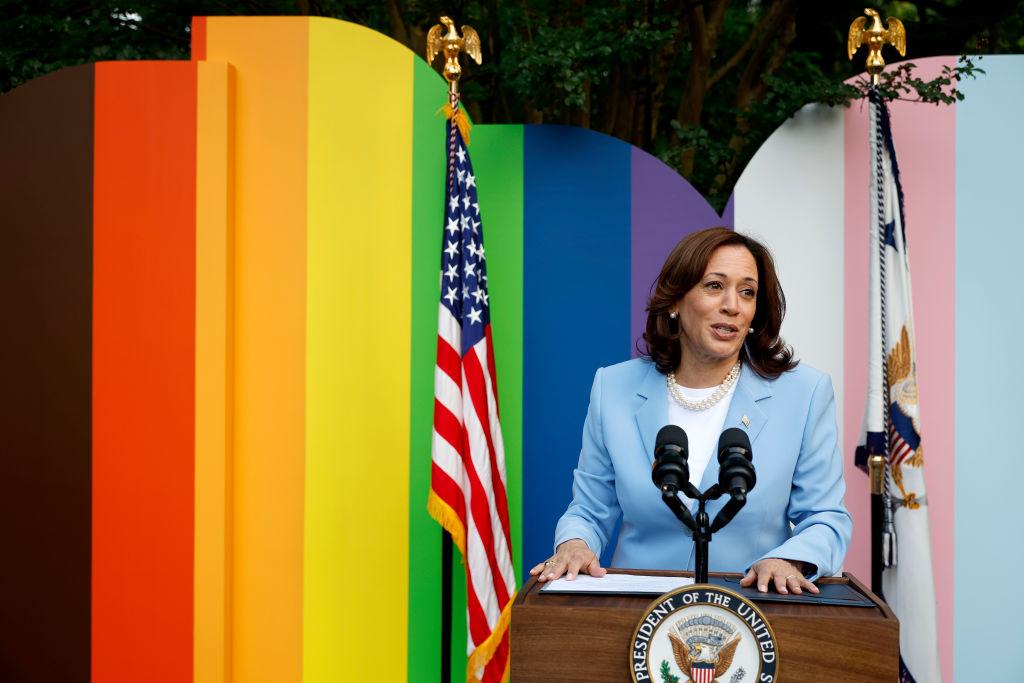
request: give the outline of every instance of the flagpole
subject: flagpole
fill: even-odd
[[[876,255],[878,262],[880,289],[880,361],[882,371],[881,412],[883,420],[881,452],[874,451],[869,457],[868,462],[871,485],[872,575],[872,591],[879,596],[883,595],[882,576],[886,562],[884,553],[886,526],[886,507],[891,503],[888,499],[888,478],[887,455],[889,451],[889,432],[890,424],[888,400],[890,389],[885,351],[887,330],[885,284],[885,212],[883,191],[884,175],[881,137],[879,133],[879,119],[880,97],[877,89],[878,73],[873,73],[869,96],[870,118],[871,131],[870,136],[875,193],[875,238],[877,246]]]
[[[871,184],[875,191],[875,235],[881,290],[879,316],[881,357],[877,359],[881,366],[882,437],[878,443],[866,443],[868,472],[870,481],[872,591],[880,597],[883,593],[882,577],[884,568],[892,565],[894,550],[892,516],[892,503],[889,492],[890,473],[888,464],[890,431],[889,397],[890,389],[886,351],[885,241],[884,166],[880,117],[883,104],[878,86],[885,63],[882,53],[883,46],[890,43],[901,55],[905,55],[906,32],[901,22],[890,18],[886,28],[875,10],[867,9],[864,16],[856,18],[850,26],[847,45],[850,60],[863,44],[867,46],[866,70],[870,76],[869,101],[869,142],[871,153]]]
[[[441,529],[442,543],[441,614],[441,649],[440,653],[441,671],[440,683],[451,683],[452,634],[453,562],[453,545],[452,538],[449,532],[443,528]]]
[[[466,53],[479,64],[481,60],[481,54],[479,37],[471,27],[463,26],[463,37],[458,36],[453,22],[447,16],[441,16],[441,23],[432,28],[428,34],[426,43],[426,59],[430,65],[439,54],[446,56],[442,74],[449,86],[446,113],[448,121],[446,141],[446,174],[445,199],[455,187],[455,163],[457,132],[461,132],[464,142],[468,144],[468,120],[460,108],[459,82],[462,72],[459,57],[460,53]],[[452,651],[453,571],[454,539],[443,523],[441,532],[442,542],[441,602],[440,683],[450,683],[452,679]]]

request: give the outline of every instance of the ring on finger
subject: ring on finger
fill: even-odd
[[[795,579],[796,577],[796,575],[789,575],[785,577],[786,582],[787,581],[791,579]]]

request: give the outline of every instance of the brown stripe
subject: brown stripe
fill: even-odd
[[[0,617],[0,681],[85,683],[90,677],[91,452],[91,370],[93,111],[94,71],[92,65],[66,69],[31,82],[0,98],[0,312],[3,316],[0,349],[4,370],[0,388],[0,515],[3,543],[0,579],[4,597]]]

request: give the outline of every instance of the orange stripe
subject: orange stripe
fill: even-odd
[[[220,62],[198,62],[196,202],[196,358],[195,365],[196,399],[195,504],[194,683],[227,683],[231,681],[231,585],[233,358],[233,179],[234,69],[228,64]]]
[[[234,337],[234,384],[232,512],[232,678],[235,683],[263,682],[298,683],[302,680],[304,515],[306,460],[305,438],[307,149],[309,19],[305,17],[208,17],[206,24],[206,59],[230,62],[236,70],[234,137],[235,148]]]
[[[146,680],[150,683],[190,680],[192,675],[194,375],[196,65],[192,63],[99,63],[95,91],[93,357],[93,500],[92,679],[106,683]]]

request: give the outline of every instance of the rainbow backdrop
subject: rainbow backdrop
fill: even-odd
[[[0,462],[0,503],[14,553],[0,567],[7,605],[0,613],[0,679],[35,681],[358,681],[380,678],[435,681],[440,667],[440,530],[426,514],[444,175],[443,82],[422,60],[395,42],[357,25],[317,18],[198,18],[193,25],[193,62],[101,63],[46,76],[0,98],[3,302],[9,331],[0,347],[11,360],[0,421],[8,445]],[[667,249],[690,230],[722,223],[763,235],[776,251],[791,304],[785,333],[806,360],[834,374],[846,453],[852,457],[863,397],[866,266],[866,134],[863,111],[809,109],[781,128],[751,161],[722,219],[673,170],[625,143],[578,128],[476,125],[471,146],[484,220],[517,572],[548,554],[554,522],[566,502],[593,370],[634,354],[647,291]],[[985,59],[986,78],[966,84],[967,102],[947,108],[896,106],[893,122],[907,189],[925,436],[944,669],[996,676],[1010,668],[1010,656],[977,659],[979,649],[1010,652],[1024,637],[1020,622],[986,633],[971,624],[1000,622],[1001,605],[971,599],[973,587],[992,581],[1008,584],[1024,553],[990,523],[998,510],[1004,529],[1022,525],[1024,513],[989,495],[991,472],[1020,472],[1020,464],[997,441],[997,427],[1013,423],[1012,391],[1023,373],[995,348],[1024,331],[1011,289],[1022,238],[1012,171],[1024,141],[1015,124],[1024,59]],[[848,501],[859,523],[848,567],[867,577],[866,482],[850,472]],[[464,596],[456,580],[453,680],[461,680],[465,653]],[[979,333],[995,320],[1011,328],[998,336]]]

